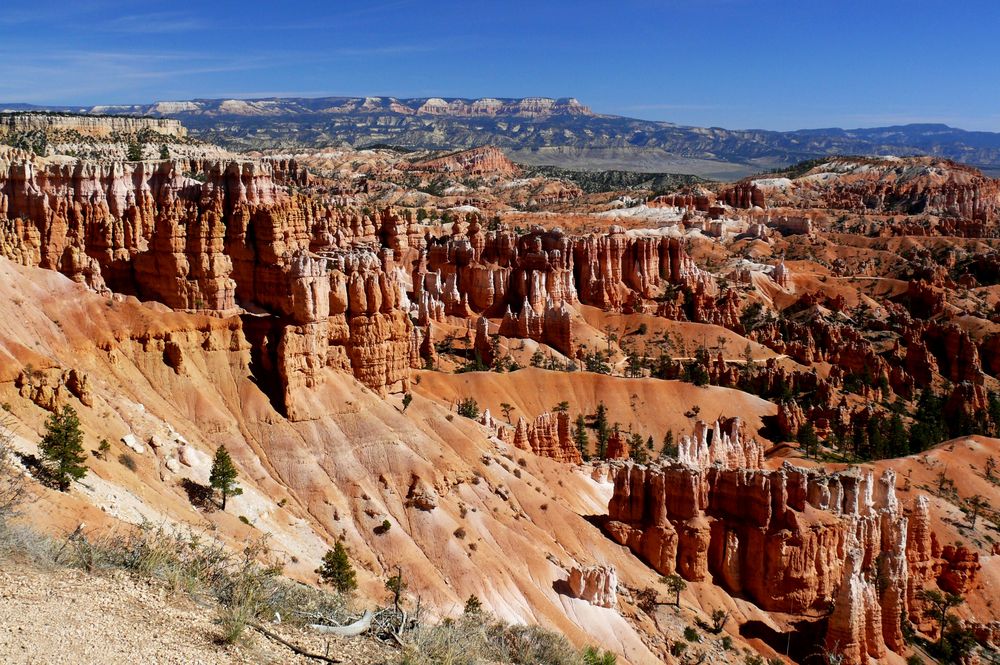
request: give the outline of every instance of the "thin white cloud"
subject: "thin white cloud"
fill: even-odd
[[[96,26],[96,29],[101,31],[127,33],[132,34],[183,33],[206,29],[210,26],[198,18],[177,12],[155,12],[119,16]]]
[[[0,100],[7,102],[70,103],[86,98],[110,102],[114,100],[148,101],[136,98],[144,85],[155,84],[156,88],[166,87],[169,83],[195,77],[269,68],[275,64],[275,58],[262,56],[219,56],[210,54],[150,53],[74,50],[40,52],[30,61],[18,60],[10,49],[0,47],[0,62],[10,63],[0,66]]]
[[[639,111],[662,110],[712,110],[728,108],[722,105],[704,104],[675,104],[659,103],[657,104],[641,104],[618,107],[620,111]]]

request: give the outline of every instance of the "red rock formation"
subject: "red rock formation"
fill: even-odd
[[[614,608],[617,604],[617,574],[614,566],[592,566],[587,568],[576,567],[572,568],[567,582],[570,596],[584,600],[597,607]]]
[[[93,406],[93,398],[88,377],[86,374],[75,369],[64,370],[57,368],[42,369],[26,368],[20,372],[14,382],[19,394],[43,409],[54,412],[62,407],[70,396],[76,397],[85,406]]]
[[[971,167],[932,157],[912,157],[903,159],[857,158],[833,158],[795,179],[779,178],[742,180],[719,193],[720,200],[739,208],[784,206],[806,208],[820,208],[878,213],[904,212],[908,214],[925,213],[967,220],[978,223],[947,229],[963,231],[970,235],[983,235],[984,224],[995,220],[1000,209],[1000,184]],[[826,177],[809,177],[821,174]]]
[[[626,438],[624,434],[616,430],[611,433],[608,439],[606,450],[605,458],[611,460],[626,460],[630,458],[629,450]]]
[[[908,522],[907,545],[906,549],[907,565],[910,573],[906,593],[909,619],[919,631],[930,635],[935,629],[935,619],[926,613],[924,604],[918,595],[921,590],[926,589],[935,578],[935,559],[932,549],[932,535],[930,523],[929,503],[926,496],[920,496],[911,509]]]
[[[558,305],[548,302],[542,312],[538,313],[526,300],[523,304],[520,314],[516,316],[508,309],[500,323],[500,334],[507,337],[531,339],[548,344],[569,357],[576,355],[572,332],[573,314],[565,302]]]
[[[474,350],[481,362],[490,367],[494,361],[494,350],[492,340],[490,337],[489,322],[485,317],[478,317],[476,324],[476,330],[474,342]]]
[[[776,471],[689,465],[644,467],[628,464],[617,474],[606,530],[616,541],[629,547],[663,575],[677,573],[694,582],[714,576],[732,593],[745,594],[764,610],[800,614],[824,610],[832,602],[834,607],[827,644],[838,649],[849,663],[862,663],[864,655],[880,658],[887,645],[895,650],[903,647],[900,617],[905,610],[908,579],[906,525],[895,498],[895,475],[888,471],[877,482],[871,473],[846,472],[832,475],[787,465]],[[877,589],[871,581],[877,567],[884,583]]]
[[[581,301],[608,310],[624,310],[637,298],[654,298],[661,295],[668,284],[674,284],[715,296],[717,289],[712,275],[699,269],[683,249],[678,239],[659,236],[628,237],[622,227],[612,226],[606,234],[578,239],[574,245],[574,260],[578,275],[577,283]]]
[[[868,658],[883,659],[885,655],[885,644],[882,636],[881,611],[874,587],[863,578],[862,567],[863,553],[856,548],[848,552],[844,562],[841,582],[833,603],[834,610],[829,619],[826,640],[827,649],[842,656],[846,663],[866,663]]]
[[[707,212],[714,204],[716,198],[714,193],[704,189],[700,189],[689,193],[680,193],[658,196],[648,201],[647,206],[652,208],[675,207],[694,211]]]
[[[777,425],[779,430],[786,439],[794,439],[800,429],[805,423],[807,419],[801,407],[793,400],[784,400],[779,403],[777,417]]]
[[[484,146],[449,154],[441,157],[414,163],[408,165],[409,170],[438,173],[452,173],[465,174],[473,176],[500,176],[511,178],[519,176],[522,171],[516,164],[509,160],[501,150],[492,146]]]
[[[578,464],[582,463],[582,456],[572,440],[569,414],[563,411],[555,413],[545,412],[529,423],[524,417],[519,418],[513,437],[513,445],[518,448],[532,452],[537,455],[568,463]]]
[[[784,289],[788,290],[793,288],[792,278],[792,274],[789,268],[785,264],[783,259],[772,269],[771,276],[775,283]]]
[[[938,565],[937,581],[940,587],[947,592],[960,595],[964,595],[974,587],[978,572],[982,566],[979,560],[979,554],[970,550],[963,545],[946,545],[941,551],[940,561]]]
[[[351,371],[367,386],[382,391],[407,381],[412,333],[394,260],[351,248],[355,243],[376,241],[375,220],[321,207],[317,201],[289,195],[272,180],[272,164],[174,162],[101,166],[83,163],[71,166],[23,161],[10,164],[0,174],[0,213],[17,221],[4,236],[0,248],[6,256],[27,264],[58,270],[99,290],[111,289],[161,301],[173,308],[235,313],[238,305],[269,312],[274,323],[252,320],[255,352],[280,380],[286,408],[292,418],[309,416],[291,403],[291,393],[320,384],[323,367]],[[204,172],[204,184],[182,175],[191,171]],[[181,371],[182,358],[165,350],[175,369]],[[391,226],[392,215],[383,215],[382,227]],[[400,252],[406,252],[406,242],[392,241]]]
[[[983,381],[983,371],[977,347],[967,332],[954,324],[943,324],[931,322],[925,326],[922,337],[924,341],[934,354],[942,375],[953,383],[968,382],[981,385]]]
[[[711,426],[700,420],[696,423],[692,435],[682,437],[678,445],[678,462],[697,468],[704,468],[714,464],[719,464],[724,468],[733,469],[737,468],[756,469],[762,468],[764,459],[764,448],[756,440],[748,435],[745,425],[739,417],[726,419],[722,417]]]

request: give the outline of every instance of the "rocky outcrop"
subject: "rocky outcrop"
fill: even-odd
[[[422,511],[428,512],[434,510],[438,504],[438,497],[436,492],[425,482],[421,478],[414,476],[411,481],[410,487],[407,494],[406,501],[406,505]]]
[[[764,456],[763,446],[755,439],[749,436],[743,421],[738,418],[721,418],[711,425],[699,420],[695,425],[692,435],[685,435],[679,440],[677,457],[679,462],[695,468],[704,468],[716,464],[728,469],[742,468],[749,469],[758,469],[763,466]]]
[[[574,263],[576,267],[578,288],[581,302],[614,311],[634,311],[637,300],[661,297],[670,284],[713,295],[718,291],[714,278],[700,269],[682,247],[679,239],[662,236],[629,236],[621,226],[611,226],[606,234],[580,238],[574,244]]]
[[[842,656],[846,663],[867,663],[869,658],[883,660],[885,653],[885,644],[882,636],[881,611],[874,586],[866,581],[862,572],[863,553],[856,548],[847,553],[842,570],[842,578],[833,602],[833,612],[829,618],[826,639],[826,649]]]
[[[980,223],[958,229],[942,229],[964,231],[961,235],[982,235],[985,230],[983,223],[995,222],[1000,206],[1000,184],[973,168],[954,162],[932,157],[882,158],[832,158],[793,179],[778,177],[740,181],[720,192],[719,199],[737,208],[776,207],[822,208],[872,213],[932,214],[948,218],[958,218]]]
[[[844,655],[846,663],[864,663],[866,657],[881,658],[886,648],[903,649],[901,618],[907,611],[910,562],[921,557],[917,552],[908,556],[908,519],[901,511],[895,496],[895,475],[889,470],[876,479],[871,471],[831,473],[786,465],[778,470],[744,468],[737,454],[734,467],[727,468],[726,461],[703,456],[710,466],[692,462],[644,467],[628,463],[617,474],[606,529],[613,539],[631,549],[664,576],[676,573],[695,582],[713,577],[732,593],[745,595],[764,610],[798,614],[821,612],[833,605],[826,645]],[[757,455],[742,439],[743,457]]]
[[[534,454],[567,463],[578,464],[582,463],[582,456],[572,440],[569,414],[564,411],[553,413],[546,411],[530,422],[521,416],[514,430],[512,442],[514,446],[520,449],[533,452]]]
[[[617,604],[617,574],[614,566],[593,566],[589,567],[575,567],[571,569],[567,584],[570,596],[584,600],[593,605],[606,608],[614,608]]]
[[[978,573],[982,566],[979,560],[979,553],[972,551],[963,545],[947,545],[942,548],[937,569],[937,583],[946,592],[963,595],[969,592],[975,585]]]
[[[572,330],[573,324],[573,313],[565,303],[555,304],[549,301],[541,312],[536,311],[525,299],[519,314],[515,315],[508,309],[505,313],[500,325],[500,334],[509,337],[530,339],[547,344],[569,357],[573,357],[575,353]]]
[[[414,171],[421,171],[435,173],[464,174],[471,176],[496,176],[510,178],[516,177],[521,174],[521,169],[514,163],[498,148],[491,146],[484,146],[445,155],[446,156],[409,164],[408,168]]]
[[[783,289],[790,290],[793,288],[792,275],[791,271],[785,264],[783,259],[771,270],[771,276],[775,283]]]
[[[351,372],[363,383],[378,392],[406,385],[413,331],[407,312],[409,304],[395,256],[409,253],[408,229],[387,211],[373,219],[350,211],[325,209],[314,200],[292,196],[274,182],[267,162],[166,162],[159,164],[61,164],[28,160],[0,165],[0,223],[5,225],[0,251],[19,263],[57,270],[99,291],[114,291],[157,300],[172,308],[232,315],[248,309],[254,314],[244,317],[259,371],[270,372],[280,384],[281,400],[291,418],[309,418],[308,410],[293,402],[297,390],[319,386],[325,368]],[[373,251],[381,227],[392,252]],[[205,183],[186,176],[189,172],[202,172]],[[167,352],[178,372],[180,360]]]
[[[919,592],[928,587],[935,577],[935,556],[933,550],[933,537],[930,520],[929,503],[926,496],[919,496],[910,510],[906,550],[907,564],[910,574],[906,590],[908,613],[908,617],[915,627],[922,632],[929,634],[934,630],[934,620],[925,611],[924,603],[920,600]]]
[[[75,369],[63,370],[56,367],[42,370],[29,367],[22,370],[15,379],[14,384],[20,395],[43,409],[54,412],[66,404],[69,397],[76,397],[84,406],[93,406],[93,396],[88,375]]]
[[[779,401],[777,417],[776,418],[778,428],[785,439],[790,440],[795,438],[799,430],[807,421],[806,416],[802,408],[794,399]]]
[[[0,114],[0,134],[9,132],[44,131],[56,130],[65,131],[73,131],[86,136],[106,138],[116,133],[123,134],[134,134],[144,130],[151,131],[161,135],[179,138],[187,137],[187,130],[178,120],[162,118],[102,115],[37,113]]]
[[[630,458],[629,450],[626,435],[616,429],[610,433],[606,447],[605,459],[612,460],[626,460]]]

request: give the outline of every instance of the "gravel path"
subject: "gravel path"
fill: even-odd
[[[218,645],[214,608],[200,606],[184,594],[172,594],[156,583],[141,581],[121,572],[93,575],[74,570],[44,570],[0,560],[0,662],[7,664],[156,664],[317,663],[303,658],[249,630],[242,643],[232,646]],[[395,654],[387,648],[364,638],[330,645],[330,654],[343,657],[346,664],[365,665],[387,662]],[[269,626],[273,631],[309,650],[324,654],[327,639],[284,626]]]

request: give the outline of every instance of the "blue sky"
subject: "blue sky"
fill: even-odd
[[[707,126],[778,129],[839,126],[854,127],[916,122],[943,122],[968,129],[1000,130],[1000,2],[992,0],[659,0],[460,1],[420,2],[416,0],[241,2],[151,3],[117,0],[5,0],[0,8],[0,101],[62,104],[125,103],[203,97],[362,95],[482,97],[575,96],[599,112]]]

